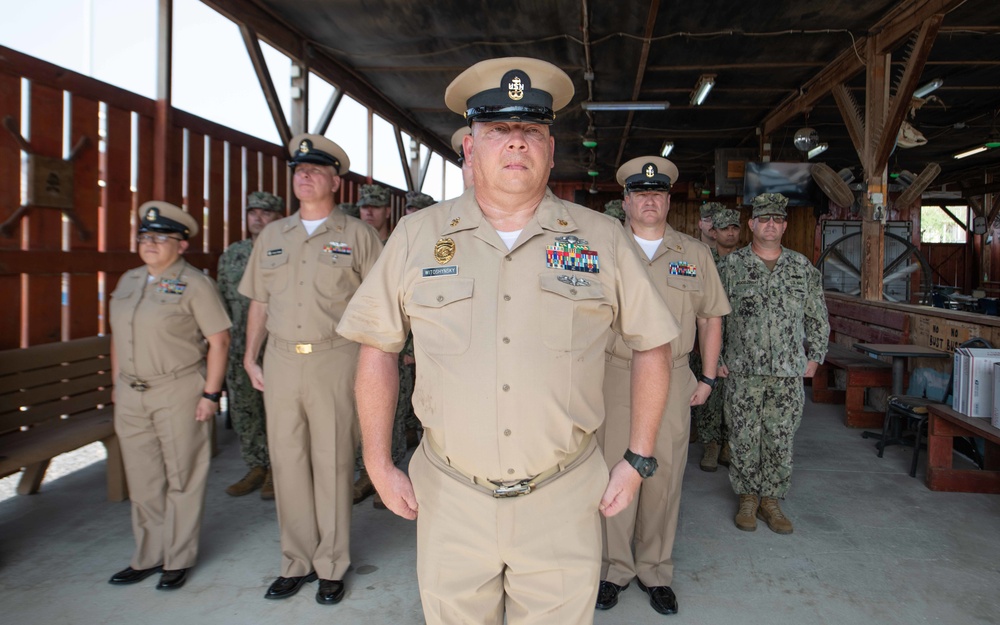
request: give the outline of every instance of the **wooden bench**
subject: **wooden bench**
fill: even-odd
[[[993,427],[989,418],[970,417],[957,412],[945,405],[933,404],[928,407],[928,463],[925,482],[930,490],[939,491],[986,493],[1000,494],[1000,429]],[[984,469],[953,469],[954,437],[980,437],[985,439]]]
[[[830,343],[824,364],[820,366],[812,382],[812,400],[817,403],[845,403],[845,425],[854,428],[882,428],[885,412],[866,406],[866,390],[874,388],[890,388],[892,384],[892,369],[890,364],[868,357],[847,345],[836,342],[840,335],[851,344],[856,342],[877,343],[905,343],[909,341],[909,317],[904,313],[866,305],[860,302],[827,297],[826,301],[831,329]],[[845,379],[842,388],[834,382],[838,370],[843,372]]]
[[[111,376],[110,339],[106,335],[0,352],[0,478],[24,470],[16,492],[22,495],[37,493],[51,458],[99,440],[107,449],[107,496],[109,501],[121,501],[127,498],[125,475],[119,443],[114,431],[113,410],[111,403]]]

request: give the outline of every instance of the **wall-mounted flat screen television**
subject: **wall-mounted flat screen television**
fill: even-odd
[[[810,175],[811,163],[777,162],[751,162],[746,163],[744,179],[744,189],[743,202],[747,205],[751,204],[754,197],[762,193],[781,193],[789,199],[789,206],[817,206],[822,200],[823,194]]]

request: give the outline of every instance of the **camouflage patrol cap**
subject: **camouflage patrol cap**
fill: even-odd
[[[435,203],[434,199],[430,196],[420,192],[410,191],[406,193],[406,199],[405,206],[406,208],[413,207],[417,209],[425,208]]]
[[[740,225],[740,213],[732,209],[724,208],[714,213],[711,218],[713,223],[713,228],[719,230],[727,227]]]
[[[725,206],[719,202],[705,202],[700,208],[700,219],[712,219],[715,214],[720,211],[725,209]]]
[[[389,189],[377,184],[367,184],[360,187],[360,196],[357,202],[357,207],[383,207],[389,205],[390,197]]]
[[[356,218],[360,218],[359,208],[354,203],[346,202],[338,204],[338,208],[345,214]]]
[[[788,199],[783,195],[779,193],[764,193],[755,197],[752,203],[752,218],[767,215],[775,215],[783,217],[787,217],[786,207],[788,203]]]
[[[604,214],[615,218],[621,221],[625,220],[626,216],[622,206],[624,202],[619,199],[610,201],[605,204]]]
[[[259,209],[279,213],[284,213],[284,199],[267,192],[255,191],[248,196],[247,209]]]

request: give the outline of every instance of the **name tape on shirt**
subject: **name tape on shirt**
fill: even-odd
[[[597,252],[589,248],[588,242],[571,235],[556,237],[555,244],[546,247],[546,266],[552,268],[593,273],[599,273],[599,256]]]
[[[422,277],[435,277],[453,275],[458,275],[459,271],[458,267],[454,265],[439,267],[431,267],[422,269]]]
[[[267,251],[266,254],[268,256],[274,256],[283,254],[283,248],[275,248],[277,249],[272,249]]]
[[[332,254],[351,255],[352,253],[352,248],[345,243],[332,241],[323,246],[324,252]]]
[[[692,277],[697,277],[697,267],[684,261],[676,261],[669,264],[669,274],[674,275]]]
[[[183,294],[186,288],[187,284],[186,282],[182,282],[174,279],[161,279],[157,286],[157,292],[168,294]]]

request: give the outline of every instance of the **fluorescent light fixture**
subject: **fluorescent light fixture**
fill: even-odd
[[[974,148],[958,153],[954,154],[953,159],[963,159],[970,156],[986,151],[989,149],[986,145],[981,145]]]
[[[923,98],[939,88],[943,85],[943,79],[937,78],[925,84],[914,91],[913,97],[919,98]]]
[[[807,160],[812,158],[826,151],[829,147],[827,143],[820,143],[813,148],[808,151],[807,156]]]
[[[589,111],[658,111],[667,110],[670,106],[669,102],[665,101],[652,102],[648,101],[643,102],[635,101],[609,102],[591,102],[585,101],[581,105],[584,110]]]
[[[663,158],[667,158],[669,154],[670,154],[674,147],[674,142],[666,141],[663,145],[660,153]]]
[[[714,86],[715,82],[716,74],[703,74],[700,77],[692,94],[690,102],[691,106],[698,106],[703,103]]]

